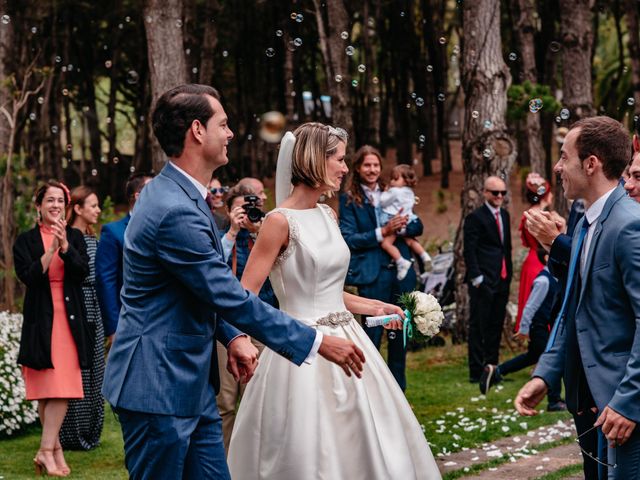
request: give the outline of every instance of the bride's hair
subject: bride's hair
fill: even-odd
[[[340,128],[336,128],[316,122],[310,122],[302,125],[295,130],[295,145],[293,150],[291,167],[292,171],[291,180],[292,185],[304,184],[313,188],[317,188],[323,185],[327,185],[338,188],[327,178],[326,169],[326,159],[337,151],[338,144],[342,142],[346,145],[348,138],[346,131]]]

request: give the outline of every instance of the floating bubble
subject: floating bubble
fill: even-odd
[[[635,103],[635,101],[633,97],[629,97],[627,100],[627,104],[630,106],[633,106]]]
[[[185,53],[186,55],[190,55],[191,51],[191,50],[192,49],[189,48],[185,49]]]
[[[344,32],[341,32],[340,36],[343,40],[347,40],[349,36],[349,35],[347,31],[342,31]]]
[[[303,42],[301,38],[297,37],[293,40],[293,44],[297,47],[301,46]]]
[[[409,103],[407,103],[406,106],[407,109],[410,109],[411,108],[411,104]]]
[[[2,15],[1,20],[4,25],[9,24],[11,20],[10,16],[5,14],[6,15]]]
[[[563,121],[562,120],[560,116],[556,116],[555,118],[555,122],[559,124]]]
[[[444,93],[439,93],[437,96],[438,101],[443,102],[445,101],[445,97],[446,98]]]
[[[130,16],[126,16],[125,18],[125,22],[129,23],[131,21],[131,17]]]
[[[62,60],[61,56],[56,56],[55,58],[55,62],[58,63],[60,63]]]
[[[552,41],[549,45],[549,50],[554,53],[556,53],[561,50],[561,45],[560,43],[556,41]]]
[[[304,18],[303,14],[297,14],[295,18],[295,21],[298,23],[302,23],[304,19]]]
[[[418,107],[422,107],[424,104],[424,99],[421,97],[417,97],[415,101],[415,102]]]
[[[530,100],[529,105],[529,110],[531,113],[535,113],[539,112],[542,108],[543,107],[543,103],[542,99],[538,98],[535,98]]]
[[[340,83],[343,79],[342,75],[338,74],[334,76],[334,78],[337,83]]]
[[[424,143],[426,139],[425,135],[420,135],[419,137],[419,141],[423,143]]]
[[[489,129],[492,128],[493,125],[491,121],[489,120],[485,120],[483,124],[483,125],[485,129]]]
[[[426,69],[428,72],[432,72],[433,71],[433,67],[432,65],[428,65],[427,64]]]
[[[105,60],[105,67],[108,69],[112,67],[112,62],[111,60],[107,60],[106,62]]]
[[[68,96],[69,92],[69,90],[65,88],[62,91],[63,96]]]
[[[108,159],[103,155],[100,158],[100,162],[104,164],[108,163]]]
[[[418,95],[414,92],[410,92],[412,93],[410,95],[412,99],[415,99],[417,96]]]
[[[274,48],[267,48],[265,52],[266,56],[270,58],[275,56],[276,53]]]
[[[292,96],[290,97],[294,97],[296,96],[296,92],[294,91],[292,91],[290,95]]]
[[[292,20],[296,20],[297,14],[296,12],[292,12],[290,15],[290,17]]]
[[[43,104],[44,102],[44,98],[41,96],[40,95],[37,99],[37,101],[39,104]]]
[[[149,24],[153,22],[153,18],[149,15],[145,17],[145,18],[146,23],[150,23]]]
[[[118,26],[118,28],[122,30],[124,26],[122,23],[119,23]]]
[[[375,96],[377,97],[373,97],[372,99],[373,103],[379,103],[380,100],[379,97]]]
[[[446,38],[444,37],[440,37],[439,40],[438,40],[441,45],[444,45],[446,42]]]
[[[139,74],[134,70],[129,70],[127,74],[127,78],[126,79],[127,83],[132,85],[137,83],[139,80]]]
[[[53,134],[57,134],[59,130],[58,127],[59,126],[54,125],[51,127],[51,131]]]
[[[566,108],[562,108],[560,112],[560,117],[562,120],[566,120],[570,118],[570,110]]]
[[[477,119],[479,116],[479,112],[474,110],[473,112],[472,110],[472,118]]]
[[[198,67],[193,67],[192,69],[192,73],[195,74],[199,73],[198,72]]]
[[[353,87],[357,87],[359,84],[358,80],[354,79],[353,79],[351,83]]]
[[[229,54],[230,53],[226,50],[223,50],[222,52],[222,56],[225,58],[227,58]]]
[[[36,114],[32,112],[32,113],[29,114],[30,121],[31,119],[32,121],[36,120]]]
[[[511,52],[510,54],[509,52],[508,59],[511,61],[516,61],[517,59],[517,54],[515,52]]]
[[[282,37],[283,35],[283,31],[281,30],[276,30],[276,32],[275,33],[277,37]]]
[[[482,153],[483,157],[488,158],[490,158],[492,156],[492,152],[490,148],[485,148]]]
[[[135,167],[133,166],[132,165],[129,169],[130,173],[134,173],[135,171]]]
[[[452,51],[453,55],[459,55],[460,51],[460,47],[459,45],[455,45]]]
[[[71,152],[73,148],[72,144],[67,144],[66,147],[67,152]]]
[[[369,17],[367,21],[367,23],[370,28],[374,28],[375,26],[375,18],[373,17]]]
[[[36,34],[38,29],[36,28],[38,27],[32,27],[31,29],[31,33],[34,34]]]
[[[345,53],[349,56],[353,56],[353,55],[355,52],[355,48],[352,46],[348,46],[347,48],[346,46]]]
[[[97,169],[92,169],[91,171],[91,175],[93,176],[97,176],[98,173]]]
[[[364,64],[360,64],[358,67],[358,70],[360,73],[364,73],[366,70],[366,66]]]

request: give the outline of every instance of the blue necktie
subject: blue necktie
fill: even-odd
[[[563,302],[559,313],[557,317],[550,335],[548,341],[545,352],[549,351],[553,346],[561,320],[565,314],[568,302],[570,298],[576,270],[581,254],[583,242],[589,227],[589,225],[585,216],[578,238],[576,246],[571,259],[569,269]]]

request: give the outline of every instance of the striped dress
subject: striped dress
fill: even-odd
[[[103,381],[105,365],[104,330],[95,287],[95,258],[98,242],[95,236],[91,235],[84,236],[90,261],[90,273],[83,283],[83,290],[88,322],[94,332],[94,349],[91,369],[81,370],[84,395],[83,399],[69,401],[68,409],[59,436],[63,448],[74,450],[89,450],[99,445],[104,419],[104,401],[101,391]]]

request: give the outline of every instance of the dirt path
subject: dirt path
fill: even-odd
[[[443,474],[459,470],[468,471],[473,467],[500,458],[509,460],[505,463],[496,467],[488,468],[479,473],[474,474],[467,478],[487,478],[498,479],[535,478],[568,465],[574,464],[581,461],[578,447],[573,442],[568,445],[563,445],[540,452],[540,446],[568,438],[575,438],[575,428],[572,421],[564,420],[552,425],[540,427],[523,435],[502,438],[494,442],[484,444],[474,449],[468,449],[445,456],[438,456],[436,460],[440,469]]]

